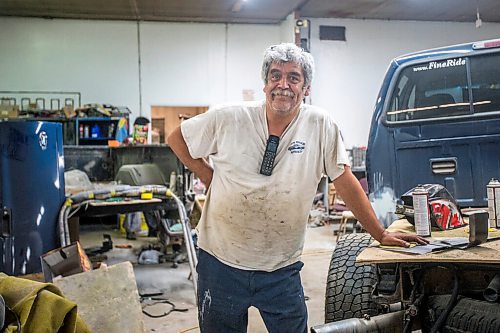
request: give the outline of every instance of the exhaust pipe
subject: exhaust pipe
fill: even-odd
[[[500,274],[497,274],[491,281],[483,293],[483,297],[489,302],[497,302],[499,298],[500,290]]]
[[[369,333],[400,333],[403,331],[404,323],[404,317],[405,311],[403,310],[397,312],[384,314],[372,317],[368,319],[353,318],[329,323],[322,325],[315,326],[311,328],[311,333]]]

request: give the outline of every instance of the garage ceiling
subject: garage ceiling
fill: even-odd
[[[475,22],[477,9],[483,22],[500,22],[500,0],[103,0],[0,0],[0,16],[42,17],[51,18],[126,20],[201,22],[248,23],[264,23],[275,24],[281,22],[292,12],[298,11],[301,17],[401,20]]]

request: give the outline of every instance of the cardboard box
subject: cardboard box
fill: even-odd
[[[14,118],[18,118],[19,114],[19,109],[18,105],[12,105],[4,104],[0,104],[0,117],[1,119],[10,118],[8,119]]]
[[[80,243],[77,241],[71,245],[53,250],[41,256],[42,270],[46,282],[52,282],[55,276],[69,276],[75,274],[92,270],[92,265]]]
[[[73,106],[71,105],[67,105],[63,107],[63,111],[66,118],[72,118],[76,116],[76,112]]]

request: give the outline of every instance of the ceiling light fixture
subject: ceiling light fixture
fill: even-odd
[[[239,12],[242,8],[245,1],[246,0],[237,0],[234,4],[231,10],[233,12]]]

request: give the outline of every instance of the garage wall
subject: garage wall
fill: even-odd
[[[135,116],[141,114],[149,118],[151,105],[188,106],[202,106],[243,99],[243,91],[257,99],[263,98],[260,68],[263,50],[269,45],[293,39],[294,18],[291,14],[281,25],[252,25],[140,22],[29,19],[0,17],[0,90],[80,91],[83,103],[98,102],[129,106]],[[311,51],[315,57],[317,70],[312,89],[311,102],[332,111],[341,127],[347,146],[366,145],[370,119],[378,89],[390,59],[400,54],[443,45],[499,37],[500,24],[485,23],[477,30],[472,23],[450,23],[328,19],[311,19]],[[319,25],[338,25],[346,27],[347,42],[319,41]],[[139,80],[139,53],[141,64],[141,80]]]
[[[242,89],[253,92],[255,100],[266,98],[263,92],[263,82],[261,78],[261,71],[263,54],[266,48],[271,45],[280,43],[280,31],[279,26],[259,25],[252,26],[244,25],[229,25],[228,44],[233,47],[228,47],[227,60],[228,75],[227,80],[227,98],[224,100],[235,101],[243,100]]]
[[[263,51],[268,45],[280,43],[280,25],[239,25],[188,23],[168,23],[74,20],[55,20],[1,17],[0,22],[0,90],[76,91],[82,93],[82,103],[105,103],[128,106],[133,112],[133,119],[140,114],[150,117],[150,105],[188,106],[203,106],[230,100],[242,100],[243,90],[253,91],[255,100],[263,98],[260,65]],[[141,80],[139,80],[139,51],[141,66]]]
[[[82,93],[83,103],[96,102],[130,106],[133,110],[138,110],[138,76],[136,38],[136,29],[134,24],[116,21],[95,21],[0,18],[0,90],[74,91]]]
[[[500,24],[484,23],[480,29],[476,29],[474,23],[395,21],[323,19],[311,19],[311,52],[315,58],[317,71],[312,87],[311,102],[327,109],[333,113],[341,129],[347,147],[366,145],[372,113],[379,88],[389,63],[396,56],[415,51],[436,47],[485,39],[500,38]],[[319,41],[319,25],[346,26],[346,41]]]
[[[140,23],[141,33],[142,91],[142,114],[149,118],[150,105],[191,106],[205,106],[226,101],[239,101],[243,99],[243,90],[253,91],[255,100],[264,98],[260,76],[260,68],[263,50],[270,44],[280,43],[280,26],[270,25],[241,25],[178,23],[145,23]]]
[[[225,29],[224,25],[213,24],[175,23],[166,24],[162,23],[145,22],[140,23],[141,39],[142,89],[142,113],[148,118],[150,105],[188,106],[206,105],[210,100],[210,96],[220,99],[224,97],[225,75]]]

